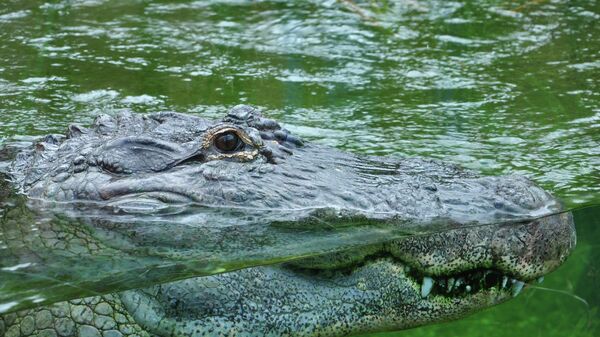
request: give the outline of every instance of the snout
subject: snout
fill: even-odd
[[[576,245],[576,233],[571,212],[562,212],[526,221],[510,222],[489,225],[469,226],[423,236],[410,237],[391,243],[388,249],[394,255],[426,274],[433,275],[442,275],[479,269],[492,269],[524,281],[533,280],[554,270],[565,261]]]
[[[542,217],[528,222],[500,226],[496,231],[491,242],[491,250],[493,263],[496,268],[513,274],[525,280],[530,280],[544,275],[558,268],[566,259],[575,247],[576,243],[576,232],[571,211]]]

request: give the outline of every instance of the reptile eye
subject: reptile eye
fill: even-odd
[[[225,152],[232,152],[236,150],[240,147],[241,141],[239,137],[236,133],[232,132],[226,132],[217,136],[214,142],[215,147],[220,151]]]

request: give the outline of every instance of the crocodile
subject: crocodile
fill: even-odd
[[[261,210],[282,210],[272,222],[287,222],[311,230],[311,222],[333,218],[359,218],[401,226],[411,224],[423,229],[444,224],[443,229],[423,232],[351,250],[306,257],[278,264],[258,266],[52,304],[0,315],[0,335],[11,336],[342,336],[402,329],[459,318],[517,296],[529,284],[561,266],[575,245],[576,237],[572,217],[552,195],[520,175],[484,176],[459,166],[430,159],[368,156],[353,154],[303,140],[252,106],[241,105],[231,108],[220,121],[172,112],[141,115],[127,112],[97,117],[89,128],[72,123],[63,135],[47,135],[28,150],[21,151],[7,169],[12,185],[30,199],[58,201],[64,208],[74,201],[90,201],[94,207],[111,207],[133,214],[152,214],[172,205]]]

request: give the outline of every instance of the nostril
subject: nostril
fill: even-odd
[[[548,193],[536,185],[530,180],[521,176],[511,176],[500,181],[497,191],[500,196],[523,208],[531,210],[551,205],[556,203],[555,199]]]

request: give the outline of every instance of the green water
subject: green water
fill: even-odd
[[[519,173],[529,177],[573,207],[600,204],[600,3],[596,1],[354,1],[70,1],[3,1],[0,5],[0,142],[9,137],[63,132],[68,122],[90,123],[95,115],[127,109],[138,112],[177,111],[217,118],[229,107],[241,103],[253,104],[303,138],[360,153],[401,156],[426,156],[450,161],[490,174]],[[566,265],[539,286],[578,295],[588,302],[587,306],[570,295],[533,288],[514,301],[460,321],[391,334],[401,336],[426,335],[479,336],[537,336],[594,335],[598,334],[599,276],[599,208],[576,211],[579,246]]]

